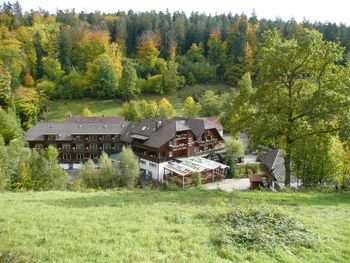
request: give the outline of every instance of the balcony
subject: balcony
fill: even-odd
[[[159,158],[153,155],[148,155],[136,152],[135,153],[138,157],[149,161],[156,162],[158,163],[160,160],[160,162],[165,160],[164,158],[158,159]]]
[[[70,148],[58,148],[58,151],[64,153],[68,153],[72,152],[72,149]]]
[[[210,144],[211,143],[216,142],[219,140],[215,138],[209,138],[206,140],[199,140],[196,142],[200,145]]]
[[[215,152],[222,150],[224,150],[225,149],[224,144],[220,144],[215,147],[214,148],[205,150],[199,151],[199,154],[205,154]]]
[[[175,144],[169,144],[169,147],[172,148],[173,152],[174,151],[184,150],[187,149],[187,143],[185,144],[179,144],[173,145]]]
[[[187,135],[185,134],[179,134],[181,135],[177,135],[172,139],[174,140],[178,141],[177,140],[187,139]]]

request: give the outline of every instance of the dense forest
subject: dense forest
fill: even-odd
[[[19,3],[4,2],[1,6],[0,21],[0,106],[4,109],[15,106],[24,128],[36,122],[40,112],[44,111],[48,99],[89,97],[96,98],[120,98],[129,101],[140,93],[157,93],[161,94],[172,93],[183,86],[201,83],[225,83],[235,87],[245,72],[250,72],[254,82],[257,71],[256,62],[256,51],[264,33],[269,30],[277,30],[282,39],[292,39],[302,35],[305,28],[316,29],[323,34],[324,40],[338,42],[345,50],[344,57],[338,62],[344,64],[350,47],[350,28],[343,24],[302,22],[277,20],[258,19],[254,12],[251,16],[226,14],[212,16],[195,12],[188,16],[182,12],[171,13],[167,12],[118,12],[106,14],[98,12],[90,13],[83,12],[77,13],[73,10],[59,10],[54,14],[42,10],[23,12]]]

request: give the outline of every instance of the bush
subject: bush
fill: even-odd
[[[293,250],[301,247],[306,248],[314,248],[318,242],[319,237],[311,232],[294,218],[288,217],[277,210],[265,208],[238,208],[218,217],[218,219],[220,230],[220,238],[223,245],[227,246],[231,245],[253,250],[272,251],[278,249],[289,250]]]
[[[233,174],[233,177],[236,179],[247,178],[246,167],[244,166],[235,166]]]
[[[191,176],[191,185],[195,187],[200,187],[202,184],[202,175],[200,173],[196,172]]]

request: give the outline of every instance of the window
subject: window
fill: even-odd
[[[35,144],[35,148],[36,150],[40,150],[43,149],[43,144]]]
[[[84,158],[84,154],[82,153],[77,153],[77,155],[76,155],[78,160],[83,160]]]
[[[111,144],[109,143],[104,143],[103,145],[103,149],[106,150],[110,150],[111,148]]]
[[[119,152],[120,148],[119,144],[114,144],[114,147],[117,152],[118,150]]]
[[[97,150],[97,144],[95,143],[91,143],[90,145],[90,149],[95,150]]]
[[[69,154],[63,154],[63,160],[70,160],[71,159],[71,155]]]
[[[149,165],[152,167],[156,167],[156,164],[152,162],[149,162]]]
[[[50,141],[54,141],[56,137],[55,135],[48,135],[48,140]]]
[[[76,149],[79,150],[84,150],[84,144],[80,143],[78,144],[76,144]]]
[[[77,140],[83,140],[83,136],[79,135],[76,135],[75,138]]]
[[[141,159],[140,158],[140,163],[146,165],[146,161]]]
[[[111,136],[109,135],[103,135],[102,138],[104,140],[110,140],[111,138]]]
[[[97,136],[95,135],[90,135],[89,138],[91,140],[97,140]]]
[[[70,150],[70,144],[62,144],[62,149],[65,150]]]
[[[96,153],[91,153],[90,155],[90,159],[98,159],[98,154]]]
[[[152,172],[150,171],[146,171],[148,172],[148,176],[151,177],[152,177]]]

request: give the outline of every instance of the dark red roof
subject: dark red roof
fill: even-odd
[[[250,182],[262,182],[262,177],[259,175],[255,175],[257,174],[253,175],[249,175],[249,178]]]

